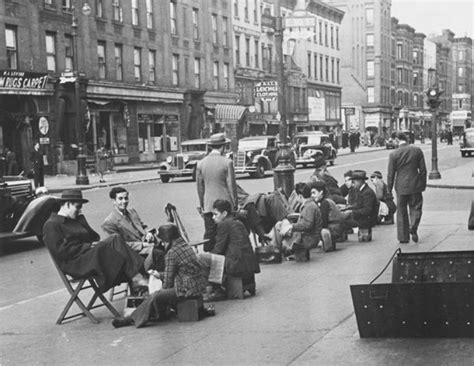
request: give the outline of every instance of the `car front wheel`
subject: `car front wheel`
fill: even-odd
[[[258,162],[256,168],[257,168],[256,172],[251,174],[252,177],[257,178],[263,178],[265,175],[265,168],[262,163]]]

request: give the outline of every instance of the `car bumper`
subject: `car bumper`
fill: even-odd
[[[460,148],[460,151],[463,152],[472,152],[470,153],[474,152],[474,147],[464,147]]]
[[[250,173],[257,172],[257,167],[255,166],[247,166],[243,167],[234,167],[234,172],[237,173]]]
[[[181,170],[162,170],[158,171],[159,176],[175,177],[192,176],[193,174],[194,169],[183,169]]]
[[[297,157],[295,160],[296,164],[307,164],[314,163],[315,159],[311,157]]]

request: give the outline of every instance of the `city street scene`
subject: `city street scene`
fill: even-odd
[[[473,365],[474,359],[474,151],[472,46],[474,2],[469,0],[1,0],[0,11],[0,366],[11,365],[430,365]]]

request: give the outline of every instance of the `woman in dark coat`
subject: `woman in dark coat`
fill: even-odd
[[[235,277],[247,277],[260,272],[259,265],[249,239],[249,234],[246,229],[244,224],[240,221],[232,216],[232,207],[230,202],[225,200],[216,200],[213,205],[214,219],[217,225],[216,244],[211,253],[220,254],[225,256],[225,268],[224,273]]]
[[[55,261],[63,272],[75,278],[93,277],[97,282],[100,291],[105,292],[112,287],[126,281],[131,282],[133,287],[147,286],[147,282],[144,276],[143,259],[136,253],[116,234],[100,242],[100,236],[89,225],[84,217],[80,212],[83,203],[88,202],[78,190],[63,191],[60,199],[61,205],[58,213],[53,213],[43,226],[44,241]]]

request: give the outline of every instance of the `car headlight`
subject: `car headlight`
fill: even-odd
[[[248,154],[246,154],[248,158],[252,158],[253,154],[250,150],[249,152],[246,153]]]
[[[172,163],[172,156],[168,156],[166,159],[166,162],[170,164]]]
[[[189,156],[185,155],[183,157],[183,162],[186,163],[189,161]]]

